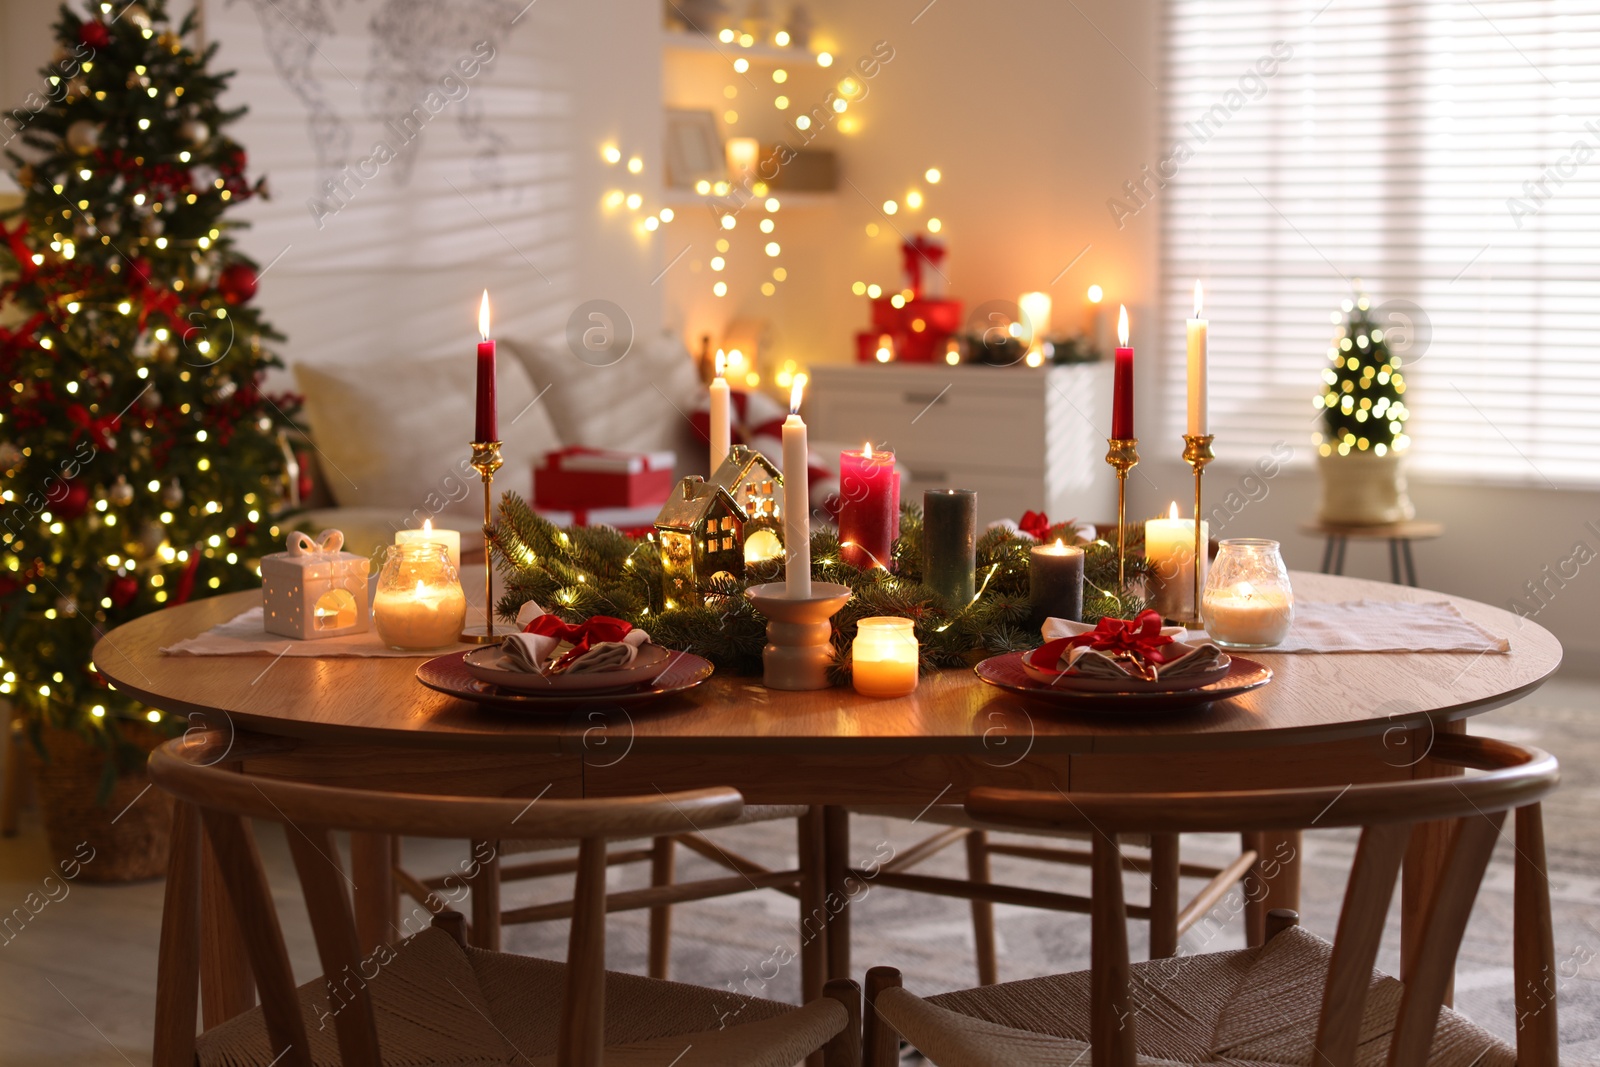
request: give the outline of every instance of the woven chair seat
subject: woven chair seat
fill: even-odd
[[[551,1067],[555,1062],[565,966],[557,962],[461,947],[445,932],[432,928],[367,958],[361,973],[331,983],[319,977],[298,988],[314,1065],[336,1067],[341,1063],[333,1023],[355,988],[364,983],[371,993],[385,1067],[483,1067],[512,1064]],[[605,1062],[610,1067],[791,1067],[847,1025],[847,1012],[835,1000],[823,999],[802,1008],[710,989],[607,972]],[[268,1067],[282,1050],[271,1051],[259,1006],[203,1034],[197,1043],[200,1067]]]
[[[1313,1045],[1332,945],[1300,928],[1283,931],[1261,948],[1180,957],[1132,965],[1130,987],[1141,1067],[1313,1067]],[[1090,973],[1085,971],[960,991],[921,999],[899,988],[885,990],[877,999],[877,1011],[938,1067],[1061,1067],[1088,1062]],[[1515,1050],[1447,1007],[1440,1017],[1427,1067],[1515,1067]],[[1375,970],[1366,1001],[1357,1061],[1359,1067],[1383,1067],[1402,991],[1401,982]]]
[[[728,824],[738,826],[764,822],[796,819],[806,814],[809,809],[802,805],[746,805],[743,814],[736,822]],[[546,839],[504,840],[499,847],[500,854],[515,854],[573,848],[579,843],[575,840]]]
[[[909,806],[851,806],[850,811],[857,815],[893,818],[952,827],[1085,841],[1091,840],[1091,834],[1074,831],[1058,831],[1031,828],[1024,830],[987,823],[968,814],[961,804],[949,804],[924,808]],[[1119,838],[1122,844],[1149,848],[1149,836],[1135,833],[1122,833]]]

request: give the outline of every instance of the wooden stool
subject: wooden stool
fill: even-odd
[[[1412,541],[1435,539],[1443,535],[1443,525],[1435,522],[1409,520],[1390,524],[1376,525],[1344,525],[1316,521],[1302,524],[1302,532],[1326,538],[1325,549],[1321,569],[1324,574],[1342,575],[1346,547],[1349,540],[1387,540],[1389,544],[1392,584],[1418,586],[1411,546]]]

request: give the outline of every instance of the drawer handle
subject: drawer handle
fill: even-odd
[[[949,391],[948,387],[939,393],[916,392],[907,392],[903,394],[903,398],[906,403],[927,406],[946,403],[946,395]]]

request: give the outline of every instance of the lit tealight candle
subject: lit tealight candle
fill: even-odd
[[[459,531],[444,529],[434,529],[431,524],[431,519],[426,519],[421,529],[404,529],[396,532],[394,544],[402,546],[417,543],[439,543],[445,545],[451,564],[459,574],[461,563],[461,535]]]
[[[1246,580],[1218,589],[1208,589],[1203,593],[1202,617],[1209,635],[1216,643],[1228,648],[1251,649],[1269,648],[1278,644],[1287,636],[1293,617],[1292,599],[1281,589],[1259,589]]]
[[[871,617],[860,620],[852,648],[852,685],[857,692],[870,697],[891,697],[909,694],[917,688],[919,649],[912,619],[897,617]]]

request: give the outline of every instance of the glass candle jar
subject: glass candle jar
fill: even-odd
[[[880,697],[902,696],[915,691],[918,681],[919,646],[915,636],[913,620],[899,617],[872,617],[860,620],[852,648],[852,685],[857,692],[867,696]]]
[[[380,639],[391,648],[403,650],[429,650],[456,644],[462,632],[468,605],[447,546],[439,541],[418,541],[387,547],[373,606],[373,622]]]
[[[1224,648],[1246,650],[1271,648],[1284,640],[1293,621],[1293,597],[1288,574],[1277,541],[1258,539],[1227,539],[1220,542],[1220,551],[1211,567],[1202,595],[1201,618],[1211,639]]]

